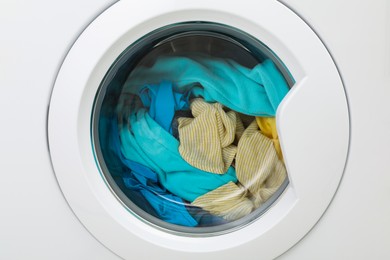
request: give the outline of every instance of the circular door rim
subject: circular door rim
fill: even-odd
[[[48,118],[48,138],[51,157],[56,176],[66,199],[78,218],[97,239],[121,257],[128,258],[146,248],[154,248],[147,254],[159,256],[165,254],[172,258],[173,251],[178,256],[183,256],[192,252],[221,254],[226,253],[240,257],[248,246],[259,252],[266,258],[273,258],[284,252],[302,238],[316,223],[325,211],[334,195],[342,176],[348,151],[349,135],[348,107],[342,83],[335,66],[328,52],[316,35],[301,19],[283,5],[273,0],[266,0],[258,4],[215,1],[216,2],[200,1],[196,3],[169,1],[145,1],[134,6],[130,1],[121,1],[112,6],[91,23],[87,29],[82,33],[69,52],[59,72],[52,94]],[[282,147],[289,176],[290,184],[274,205],[256,221],[236,231],[219,236],[209,237],[187,237],[168,233],[148,225],[127,211],[107,186],[100,174],[92,146],[90,124],[94,100],[97,89],[106,72],[123,50],[147,33],[163,26],[188,21],[202,21],[220,23],[240,29],[259,39],[278,55],[297,82],[279,107],[277,113],[277,123]],[[338,129],[320,122],[317,117],[323,120],[332,119],[338,123]],[[337,145],[336,153],[329,144],[330,140]],[[316,140],[322,149],[316,149],[312,141]],[[260,8],[247,8],[252,5]],[[316,169],[319,164],[322,168]]]

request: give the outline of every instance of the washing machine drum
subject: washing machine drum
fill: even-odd
[[[95,237],[114,252],[126,259],[136,256],[182,258],[194,257],[194,252],[207,253],[212,257],[233,257],[258,252],[265,258],[273,258],[284,252],[302,238],[321,217],[334,195],[342,175],[348,150],[349,134],[348,108],[342,82],[335,65],[325,47],[310,28],[292,12],[275,0],[256,3],[215,2],[182,3],[149,1],[133,6],[129,1],[121,1],[111,7],[93,21],[77,40],[69,52],[59,72],[51,98],[48,121],[48,137],[52,161],[61,189],[77,217]]]

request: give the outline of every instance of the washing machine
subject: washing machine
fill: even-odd
[[[4,1],[0,1],[0,40],[1,126],[0,239],[0,259],[200,259],[390,259],[390,223],[390,167],[388,163],[390,112],[390,4],[387,0],[357,1],[262,0],[258,1],[130,1]],[[271,165],[268,159],[248,153],[238,156],[251,147],[240,148],[246,129],[237,145],[237,154],[227,173],[211,175],[207,169],[197,172],[182,161],[175,161],[178,146],[172,145],[179,138],[184,141],[183,119],[177,118],[178,129],[163,131],[150,119],[153,103],[148,98],[159,97],[157,89],[167,83],[171,92],[157,100],[153,113],[176,122],[176,113],[167,100],[186,99],[225,102],[219,113],[235,113],[243,117],[273,117],[282,155],[272,150],[274,165],[271,172],[282,172],[284,176],[258,185],[259,197],[240,178],[239,169],[258,161]],[[223,186],[216,181],[232,184],[244,192],[240,198],[252,204],[249,212],[233,211],[229,201],[237,198],[231,188],[223,195],[216,193],[204,200],[200,199]],[[269,95],[279,93],[282,84],[285,92],[276,103],[271,100],[273,110],[269,112],[249,110],[263,100],[256,91]],[[206,125],[192,144],[201,149],[210,145],[207,135],[210,125]],[[193,195],[207,186],[208,190],[199,195]],[[178,130],[177,138],[166,133]],[[135,146],[122,148],[126,142]],[[148,170],[139,162],[147,162]],[[165,144],[163,136],[172,141]],[[207,110],[205,116],[215,113]]]

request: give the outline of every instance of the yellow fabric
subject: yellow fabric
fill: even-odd
[[[201,207],[211,213],[222,217],[228,220],[236,220],[248,214],[257,208],[273,195],[283,182],[286,177],[286,170],[283,163],[278,157],[272,141],[261,133],[258,128],[257,122],[253,121],[244,132],[238,143],[236,161],[236,173],[239,183],[235,184],[231,182],[220,187],[197,198],[192,204],[196,206]]]
[[[256,121],[262,133],[263,134],[269,138],[272,139],[275,148],[278,155],[279,159],[283,160],[283,156],[281,150],[280,144],[276,127],[276,122],[275,117],[256,117]]]
[[[191,165],[205,171],[220,174],[225,173],[231,165],[238,149],[233,143],[236,137],[240,137],[245,129],[238,115],[235,111],[224,112],[222,104],[218,103],[208,103],[199,97],[191,101],[190,107],[194,118],[189,118],[183,117],[178,119],[178,129],[180,140],[179,152],[183,158]]]

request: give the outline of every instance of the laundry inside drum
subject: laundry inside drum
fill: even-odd
[[[230,232],[257,220],[277,199],[288,184],[287,174],[277,134],[275,115],[278,106],[288,92],[293,80],[285,67],[275,54],[258,40],[239,30],[223,25],[197,22],[168,26],[150,33],[126,49],[110,68],[101,84],[95,100],[92,124],[92,135],[97,161],[103,177],[114,194],[129,212],[149,224],[166,231],[186,235],[215,235]]]

